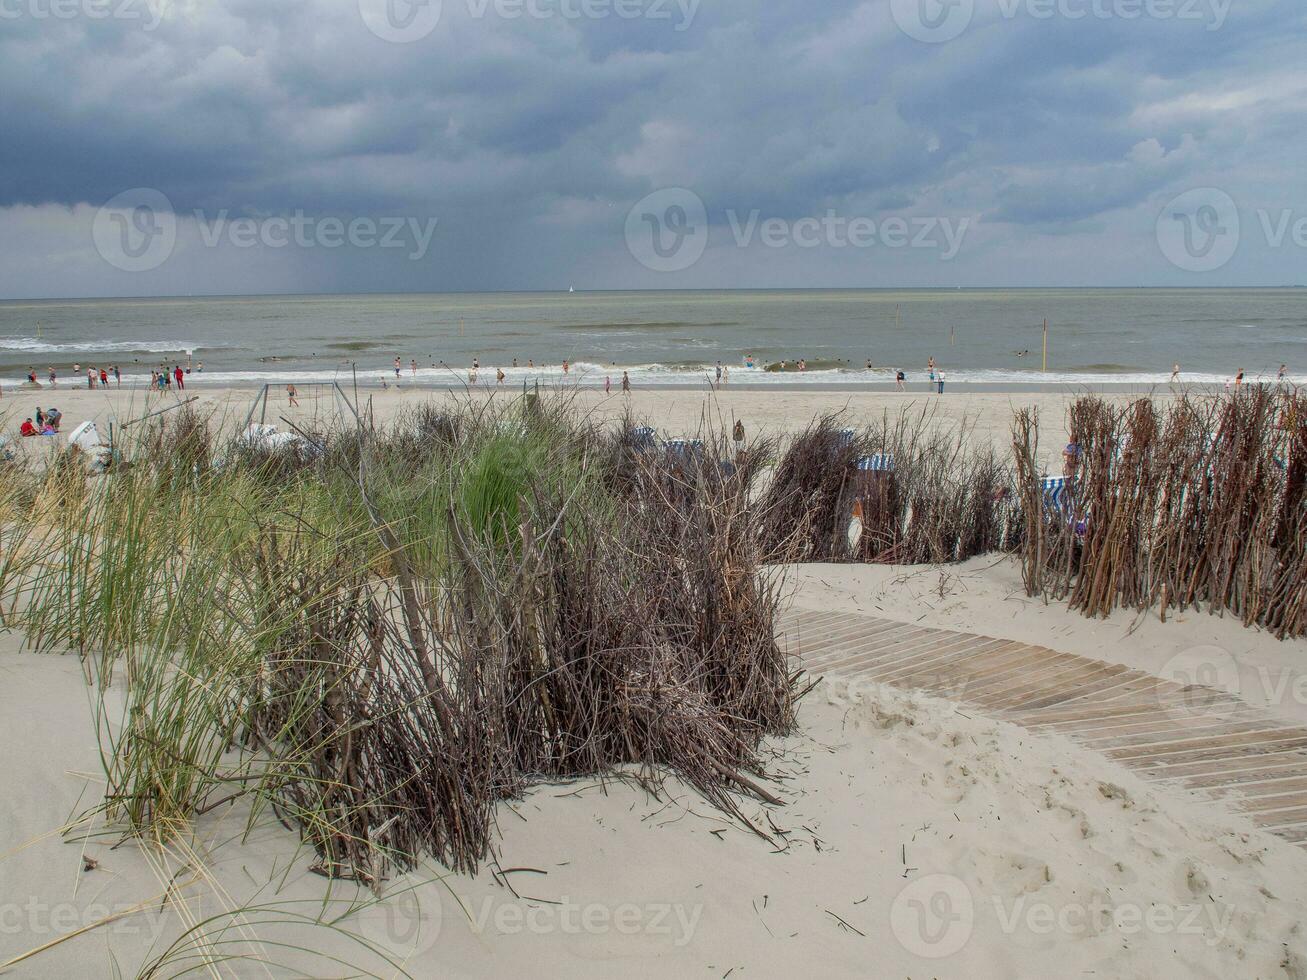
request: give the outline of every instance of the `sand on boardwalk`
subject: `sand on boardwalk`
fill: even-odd
[[[798,735],[775,743],[771,769],[787,807],[745,809],[774,838],[770,843],[726,819],[674,781],[661,801],[626,783],[585,781],[537,787],[525,800],[501,807],[498,863],[517,894],[483,874],[443,877],[436,867],[388,883],[389,898],[342,920],[341,927],[393,951],[414,976],[559,975],[1026,977],[1307,976],[1307,855],[1224,808],[1144,781],[1088,749],[958,710],[952,703],[881,687],[826,680],[803,700]],[[0,806],[6,841],[0,867],[0,961],[145,900],[149,910],[102,926],[25,962],[21,976],[103,975],[112,959],[130,973],[179,935],[182,911],[198,920],[251,902],[312,914],[330,893],[337,915],[365,893],[311,874],[292,834],[268,818],[242,841],[244,808],[221,808],[201,821],[195,842],[174,844],[165,856],[108,838],[60,838],[54,831],[102,790],[87,689],[76,658],[19,652],[19,636],[0,637],[0,773],[8,790]],[[995,596],[1012,585],[1009,570],[946,569],[967,581],[941,603],[930,597],[932,570],[816,567],[795,570],[797,604],[824,594],[824,607],[910,617],[933,604],[936,623],[999,630],[1009,608]],[[1103,654],[1104,628],[1124,632],[1129,619],[1116,616],[1105,626],[1050,606],[1032,624],[1008,615],[1007,634],[1030,632],[1056,648]],[[379,969],[353,941],[334,931],[291,926],[270,912],[252,917],[251,935],[311,948]],[[1205,644],[1215,621],[1196,615],[1166,625],[1168,644]],[[205,881],[189,885],[159,912],[164,885],[187,864],[204,868]],[[270,958],[320,974],[326,966],[302,953],[268,947]],[[1147,638],[1127,640],[1142,657]]]
[[[745,807],[771,842],[728,820],[674,781],[661,801],[625,782],[544,785],[499,812],[498,862],[512,891],[487,871],[475,877],[445,875],[436,867],[386,883],[387,899],[345,917],[338,926],[389,950],[414,976],[574,975],[1017,977],[1307,976],[1307,852],[1262,832],[1222,805],[1149,784],[1081,745],[985,719],[950,703],[877,686],[826,681],[803,700],[797,735],[774,743],[771,767],[784,808]],[[201,820],[194,836],[161,852],[116,838],[58,834],[71,815],[94,804],[104,790],[88,688],[76,657],[21,652],[21,636],[0,634],[0,963],[144,902],[144,907],[23,961],[14,975],[62,977],[133,973],[165,950],[191,922],[226,923],[264,942],[266,958],[320,976],[352,972],[289,947],[304,947],[380,973],[385,965],[339,931],[288,923],[290,915],[340,914],[371,895],[312,874],[293,834],[269,817],[247,834],[243,806],[221,807]],[[1205,613],[1185,613],[1164,624],[1123,611],[1101,622],[1023,596],[1014,564],[993,557],[947,567],[805,566],[788,570],[795,604],[984,632],[1159,671],[1178,654],[1215,645],[1232,658],[1240,695],[1299,722],[1303,642],[1284,643]],[[1071,393],[922,395],[777,392],[739,389],[706,402],[702,392],[636,391],[629,407],[668,434],[694,431],[705,411],[744,418],[752,434],[789,430],[848,403],[852,418],[933,401],[947,425],[966,417],[999,448],[1006,448],[1012,407],[1038,403],[1056,431]],[[140,415],[144,394],[60,391],[52,400],[74,426],[81,418]],[[253,393],[193,386],[202,404],[243,417]],[[431,392],[373,391],[373,407],[382,419]],[[620,417],[627,400],[584,391],[579,402],[608,418]],[[245,962],[225,965],[226,975],[267,975]],[[220,913],[253,904],[266,910],[225,920]]]

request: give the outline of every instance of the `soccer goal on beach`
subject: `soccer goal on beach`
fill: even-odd
[[[242,428],[247,429],[252,422],[267,423],[286,416],[294,417],[297,424],[302,421],[315,423],[328,422],[358,422],[359,418],[355,404],[337,381],[301,383],[286,381],[263,384],[254,397]]]

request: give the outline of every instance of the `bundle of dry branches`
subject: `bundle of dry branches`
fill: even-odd
[[[1306,400],[1296,391],[1257,385],[1214,400],[1183,397],[1162,412],[1150,398],[1119,408],[1092,397],[1078,399],[1069,412],[1069,428],[1080,455],[1055,507],[1041,488],[1036,417],[1029,411],[1017,415],[1013,439],[1026,531],[1022,573],[1028,593],[1066,599],[1087,615],[1106,615],[1118,605],[1140,609],[1203,606],[1214,613],[1232,612],[1247,625],[1260,624],[1282,638],[1307,633],[1307,566],[1303,566],[1307,524],[1304,477],[1307,472]]]

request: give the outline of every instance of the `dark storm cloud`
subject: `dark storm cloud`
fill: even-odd
[[[748,262],[719,248],[727,210],[793,220],[810,215],[969,215],[979,223],[974,248],[961,250],[948,275],[991,276],[1005,251],[1020,272],[1047,239],[1074,240],[1105,255],[1145,254],[1162,282],[1174,272],[1156,254],[1151,223],[1163,201],[1190,187],[1216,183],[1252,206],[1302,200],[1292,160],[1301,159],[1307,13],[1297,0],[1171,0],[1206,19],[1129,15],[1141,0],[977,0],[971,24],[948,43],[922,43],[898,28],[887,0],[820,3],[674,0],[657,8],[668,16],[576,18],[580,0],[537,0],[543,15],[501,16],[504,0],[445,0],[438,25],[414,44],[388,43],[367,30],[355,0],[211,0],[150,7],[146,0],[100,0],[138,17],[44,16],[50,0],[0,0],[0,258],[16,257],[0,275],[0,292],[193,291],[241,291],[249,256],[209,256],[207,262],[172,261],[145,278],[121,282],[87,256],[86,215],[128,187],[158,188],[180,215],[408,215],[440,218],[432,255],[419,262],[342,251],[272,256],[261,266],[260,287],[365,289],[546,288],[577,279],[590,286],[773,284],[780,257],[770,256],[764,283],[750,278]],[[691,188],[705,201],[715,236],[703,260],[683,278],[660,276],[629,260],[622,235],[627,209],[643,195],[667,185]],[[1082,257],[1038,270],[1051,281],[1084,281]],[[829,255],[826,269],[854,284],[871,284],[846,255]],[[881,270],[928,283],[939,267]],[[811,269],[806,255],[791,265],[796,286]],[[1105,259],[1104,282],[1117,273]]]

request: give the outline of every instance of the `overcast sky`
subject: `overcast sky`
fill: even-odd
[[[0,0],[0,297],[445,290],[1050,285],[1271,285],[1307,283],[1307,5],[1300,0],[426,0],[75,0]]]

